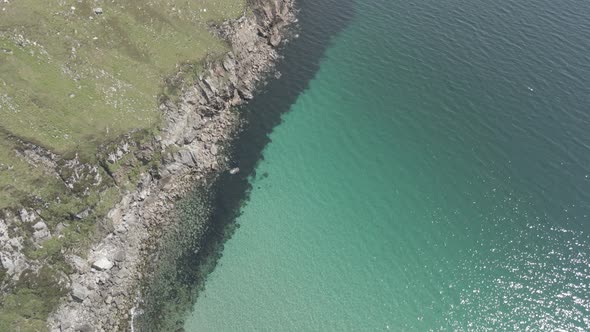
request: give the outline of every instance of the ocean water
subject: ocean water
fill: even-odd
[[[579,0],[423,1],[372,0],[358,1],[300,0],[302,35],[286,49],[281,78],[273,82],[246,110],[253,121],[235,150],[236,164],[246,170],[220,192],[220,197],[242,198],[238,215],[231,223],[233,229],[186,320],[185,331],[224,331],[521,330],[590,331],[590,42],[590,4]],[[251,185],[246,196],[240,191],[234,181]],[[286,111],[278,124],[277,112]]]

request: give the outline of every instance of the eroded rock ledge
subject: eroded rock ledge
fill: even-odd
[[[112,220],[113,231],[93,246],[86,259],[74,255],[66,257],[70,263],[77,271],[68,277],[70,283],[69,294],[57,311],[50,316],[48,323],[52,331],[115,331],[128,330],[131,312],[137,298],[138,287],[143,276],[151,270],[150,260],[158,246],[159,240],[176,219],[174,213],[178,200],[196,186],[207,188],[221,172],[228,172],[233,165],[228,165],[225,148],[238,128],[240,115],[231,109],[249,100],[266,75],[272,72],[279,55],[276,48],[281,44],[286,27],[295,21],[293,0],[254,0],[249,3],[255,15],[247,15],[218,27],[219,34],[230,42],[233,50],[220,60],[209,63],[204,73],[194,85],[184,89],[179,102],[164,102],[160,107],[164,115],[164,124],[161,136],[155,140],[152,146],[141,147],[147,153],[162,152],[162,164],[156,174],[142,173],[137,189],[126,195],[110,212],[107,218]],[[121,157],[115,154],[109,157],[113,162]]]

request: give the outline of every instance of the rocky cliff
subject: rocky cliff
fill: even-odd
[[[74,269],[73,273],[63,277],[64,288],[67,292],[62,304],[50,317],[48,323],[52,331],[114,331],[130,329],[132,310],[136,305],[140,284],[153,268],[160,240],[177,219],[175,213],[178,200],[195,187],[208,188],[222,172],[227,172],[236,165],[229,165],[225,150],[239,126],[240,117],[234,108],[252,98],[256,89],[272,71],[279,56],[277,48],[282,44],[286,27],[295,21],[293,0],[256,0],[249,3],[252,12],[215,28],[218,34],[230,43],[232,50],[222,58],[209,61],[194,84],[183,86],[177,100],[163,99],[160,108],[165,120],[160,135],[139,146],[125,138],[108,156],[106,163],[115,164],[126,158],[152,159],[154,155],[160,156],[158,166],[138,175],[137,188],[125,195],[107,215],[109,231],[93,245],[86,258],[70,254],[65,258]],[[20,218],[29,219],[40,239],[47,232],[42,222],[38,222],[26,212]],[[3,245],[12,243],[13,247],[19,247],[17,238],[1,238]],[[11,255],[12,262],[23,259],[15,249]],[[206,228],[207,219],[203,219],[200,228]]]

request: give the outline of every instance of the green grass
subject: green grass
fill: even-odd
[[[65,295],[67,290],[59,271],[49,266],[45,266],[36,272],[30,270],[23,272],[18,284],[13,292],[2,299],[0,315],[0,330],[5,331],[48,331],[45,322],[48,315],[58,303],[61,296]]]
[[[35,197],[40,197],[48,199],[57,195],[65,190],[65,185],[58,179],[50,174],[41,167],[35,167],[17,155],[16,151],[17,147],[11,140],[0,133],[0,210],[11,207],[20,202],[28,198]]]
[[[208,23],[240,15],[244,7],[244,1],[220,0],[178,1],[127,1],[119,3],[97,1],[93,5],[103,7],[104,15],[94,15],[90,2],[62,1],[19,0],[3,6],[7,9],[0,12],[0,49],[7,50],[0,53],[0,111],[4,119],[0,125],[6,131],[61,153],[75,149],[92,154],[92,148],[108,137],[115,137],[134,129],[148,128],[157,125],[159,118],[156,96],[162,91],[163,77],[174,73],[177,64],[189,61],[199,61],[206,57],[227,51],[227,45],[208,32]]]

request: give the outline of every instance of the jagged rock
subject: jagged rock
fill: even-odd
[[[233,59],[229,56],[228,56],[224,59],[223,63],[223,67],[228,71],[233,71],[235,67],[235,60]]]
[[[74,217],[79,220],[84,219],[89,216],[89,215],[91,211],[89,208],[86,209],[77,213]]]
[[[182,164],[187,166],[192,167],[197,165],[197,161],[195,156],[194,153],[188,150],[180,150],[182,151],[178,151],[175,155],[174,160]]]
[[[207,98],[206,99],[207,104],[210,104],[212,100],[213,100],[215,96],[214,94],[207,85],[200,81],[197,86],[199,87],[203,97]]]
[[[92,267],[98,270],[103,271],[111,269],[113,267],[113,263],[105,257],[101,257],[92,264]]]
[[[250,100],[253,99],[253,95],[252,92],[247,89],[243,88],[241,89],[238,90],[238,91],[241,97],[246,100]]]
[[[30,223],[36,220],[36,215],[33,213],[28,212],[26,209],[21,209],[19,212],[19,216],[22,222]]]
[[[144,201],[149,194],[150,193],[146,190],[142,190],[139,195],[138,198],[140,201]]]
[[[66,229],[66,225],[64,223],[60,223],[58,224],[57,224],[55,228],[55,232],[58,234],[62,234]]]
[[[205,78],[203,81],[211,91],[214,95],[216,95],[218,94],[218,90],[217,89],[213,83],[211,79]]]
[[[217,112],[213,107],[204,106],[200,106],[202,107],[199,107],[199,111],[201,112],[203,116],[210,117],[214,116]]]
[[[194,131],[188,131],[184,136],[184,143],[187,144],[191,144],[198,136],[198,132]]]
[[[6,269],[9,274],[10,274],[14,271],[15,267],[15,264],[11,257],[7,255],[0,253],[0,264],[2,267],[2,268]]]
[[[72,292],[71,294],[73,299],[79,302],[81,302],[85,300],[89,295],[89,291],[85,286],[78,284],[74,284],[72,288]]]

